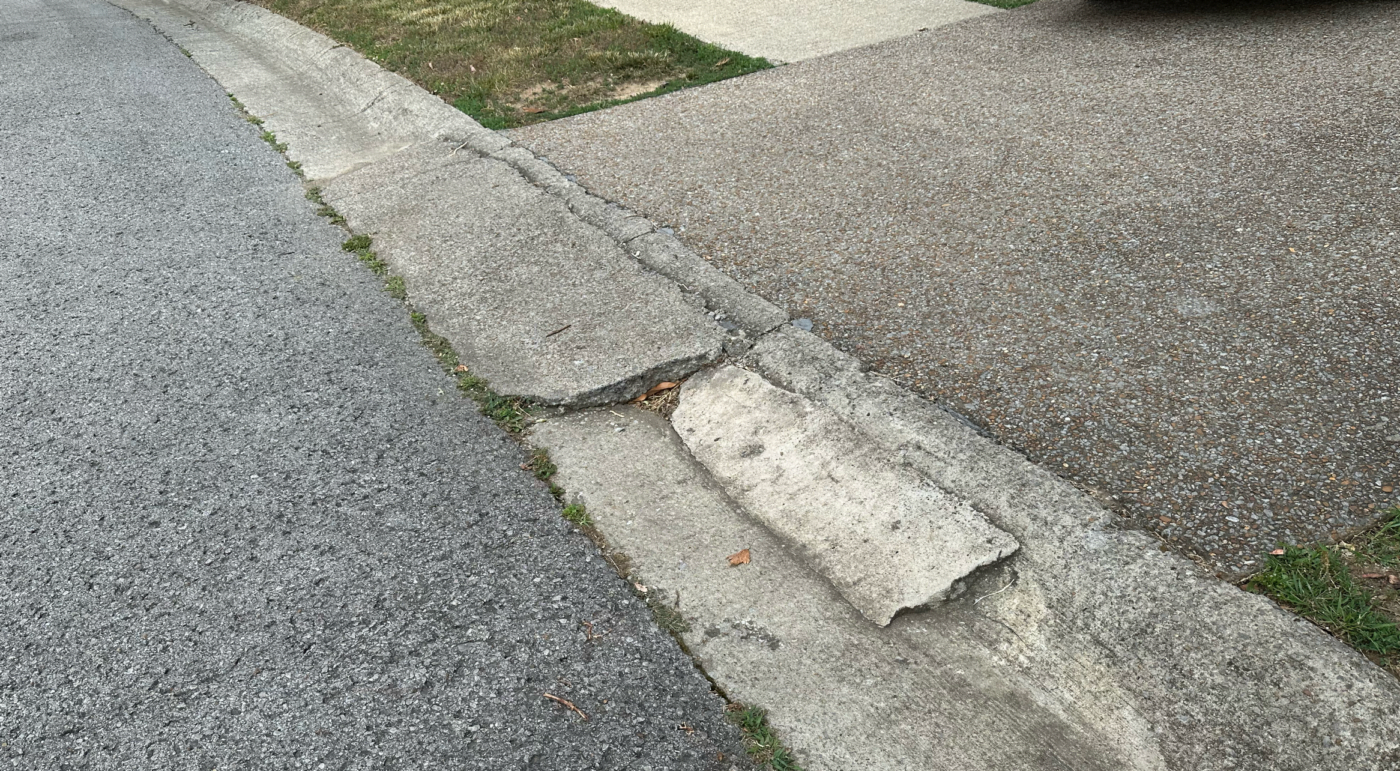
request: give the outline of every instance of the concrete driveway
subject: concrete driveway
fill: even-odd
[[[1332,539],[1371,522],[1396,499],[1400,421],[1394,382],[1400,367],[1400,204],[1400,5],[1386,2],[1181,4],[1042,0],[1032,6],[683,93],[517,131],[514,135],[603,195],[675,227],[682,239],[742,283],[814,324],[815,331],[902,383],[960,412],[992,434],[1119,507],[1125,517],[1229,575],[1248,572],[1276,542]]]

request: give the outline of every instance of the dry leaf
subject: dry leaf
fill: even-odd
[[[465,364],[458,364],[454,369],[455,372],[466,372],[468,369]]]
[[[635,403],[641,402],[661,392],[674,388],[679,384],[676,382],[671,382],[667,381],[659,384],[646,391],[645,393],[632,400]]]
[[[731,566],[737,566],[751,563],[750,562],[750,550],[746,548],[728,557],[728,561]]]
[[[1389,584],[1393,586],[1400,585],[1400,576],[1394,575],[1389,575],[1388,580]]]
[[[1280,556],[1286,553],[1286,549],[1275,549],[1269,553],[1274,556]]]
[[[1366,574],[1362,574],[1361,578],[1370,579],[1378,579],[1387,577],[1386,574],[1378,573],[1370,573]]]
[[[714,67],[717,69],[725,65],[731,61],[730,57],[725,57],[715,62]]]

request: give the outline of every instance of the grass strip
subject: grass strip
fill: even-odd
[[[1344,543],[1306,547],[1280,547],[1283,553],[1270,555],[1262,571],[1246,581],[1246,588],[1262,593],[1310,620],[1396,674],[1400,675],[1400,561],[1400,509],[1395,509],[1375,528]]]
[[[260,5],[330,37],[445,99],[489,128],[504,129],[562,117],[770,68],[770,62],[707,44],[668,25],[652,24],[579,0],[251,0]]]

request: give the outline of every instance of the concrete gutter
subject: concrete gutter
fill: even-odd
[[[497,390],[562,406],[529,437],[558,464],[557,481],[583,504],[638,583],[677,608],[690,626],[681,638],[720,688],[734,698],[761,705],[811,769],[1400,769],[1400,684],[1362,656],[1268,601],[1215,580],[1142,533],[1117,528],[1111,512],[1061,480],[792,325],[781,310],[753,296],[640,216],[591,195],[529,152],[335,43],[254,6],[210,0],[118,0],[180,44],[275,133],[353,229],[373,234],[379,251],[405,279],[411,300]],[[623,403],[659,380],[688,376],[674,422]],[[727,555],[749,549],[750,563],[731,567]]]

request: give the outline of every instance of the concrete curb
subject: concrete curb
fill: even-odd
[[[605,536],[628,553],[637,574],[679,592],[692,630],[682,636],[721,688],[765,705],[810,768],[1020,768],[1247,769],[1400,769],[1400,684],[1363,657],[1266,600],[1211,579],[1143,534],[1116,529],[1109,512],[1075,488],[876,375],[813,335],[785,325],[785,312],[754,296],[644,217],[589,193],[539,157],[330,40],[261,9],[228,0],[113,0],[162,29],[268,124],[313,181],[324,182],[352,224],[376,221],[376,209],[354,203],[359,187],[418,152],[430,160],[423,166],[404,166],[400,178],[436,168],[454,151],[469,150],[471,164],[508,166],[513,195],[591,243],[598,263],[645,288],[654,314],[683,317],[675,326],[696,336],[677,350],[590,391],[597,399],[556,399],[574,407],[625,400],[646,388],[646,376],[680,377],[710,363],[722,350],[768,383],[818,405],[1022,544],[1020,553],[955,581],[948,600],[933,610],[903,614],[883,630],[865,621],[819,577],[812,561],[756,526],[733,482],[720,483],[688,453],[668,422],[632,409],[563,414],[537,426],[530,440],[552,452],[562,484],[587,504]],[[238,81],[237,57],[263,56],[307,89],[304,110],[249,97],[268,84]],[[446,265],[419,254],[433,251],[436,235],[398,238],[384,233],[416,303],[425,294],[416,278]],[[762,543],[773,562],[750,575],[711,565],[723,551],[748,543]],[[481,343],[468,323],[453,341],[460,349]],[[432,310],[451,316],[455,296],[445,291]],[[317,120],[316,104],[333,104],[341,120]],[[608,300],[600,306],[627,314],[627,302]],[[703,304],[706,313],[685,311],[685,302]]]

